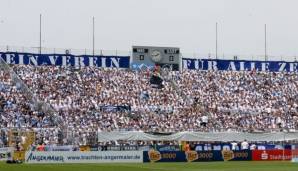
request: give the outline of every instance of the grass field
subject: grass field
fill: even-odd
[[[0,171],[152,171],[189,171],[243,171],[298,171],[298,163],[284,162],[214,162],[192,163],[155,163],[133,164],[8,164],[1,162],[0,165]]]

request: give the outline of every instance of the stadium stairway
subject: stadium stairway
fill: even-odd
[[[1,58],[0,59],[0,69],[10,73],[11,79],[12,79],[14,84],[18,84],[22,93],[26,94],[27,98],[28,96],[32,104],[34,104],[35,107],[37,111],[43,112],[43,113],[51,116],[55,119],[57,124],[60,123],[60,124],[65,122],[59,122],[59,119],[55,114],[55,110],[54,109],[51,105],[44,102],[38,99],[30,89],[19,77],[7,63]]]
[[[176,92],[179,95],[184,99],[182,100],[188,101],[186,102],[191,103],[192,100],[185,94],[184,93],[179,87],[176,82],[171,75],[170,72],[173,69],[166,68],[162,68],[161,71],[161,78],[164,80],[169,82],[172,87]]]

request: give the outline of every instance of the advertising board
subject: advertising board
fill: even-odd
[[[34,151],[30,151],[26,153],[25,158],[25,162],[28,163],[139,163],[143,162],[143,152],[141,151],[97,151],[99,152],[91,151],[87,152],[77,151],[50,151],[40,152]]]
[[[252,151],[252,160],[257,161],[264,161],[281,160],[291,160],[292,158],[292,151],[290,150],[256,150]]]

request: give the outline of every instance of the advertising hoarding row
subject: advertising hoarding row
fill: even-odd
[[[292,160],[292,150],[240,150],[236,151],[226,150],[218,151],[220,150],[208,151],[189,151],[185,152],[181,151],[158,151],[153,150],[149,151],[144,151],[144,162],[195,162],[228,161],[257,161],[288,160]]]
[[[218,151],[220,150],[210,151],[186,151],[188,152],[180,151],[159,151],[151,150],[149,151],[84,151],[41,151],[43,152],[35,151],[30,151],[26,152],[25,157],[25,162],[28,163],[125,163],[168,162],[201,162],[224,161],[279,161],[286,160],[288,161],[292,159],[292,150],[240,150],[236,151],[226,150]]]

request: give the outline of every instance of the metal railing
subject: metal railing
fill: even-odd
[[[206,59],[212,59],[231,60],[240,60],[259,61],[284,61],[291,62],[298,61],[298,55],[267,55],[267,59],[265,56],[266,55],[253,55],[235,54],[218,54],[218,56],[216,59],[216,54],[210,53],[206,54],[194,53],[182,53],[182,57],[185,58],[195,58],[201,59],[199,58]]]
[[[9,73],[11,78],[14,85],[19,84],[21,92],[24,93],[30,102],[30,103],[34,104],[35,110],[40,111],[53,117],[57,117],[54,109],[51,105],[46,103],[38,98],[37,95],[32,92],[32,91],[22,80],[13,70],[1,57],[0,59],[0,69],[5,71]]]

